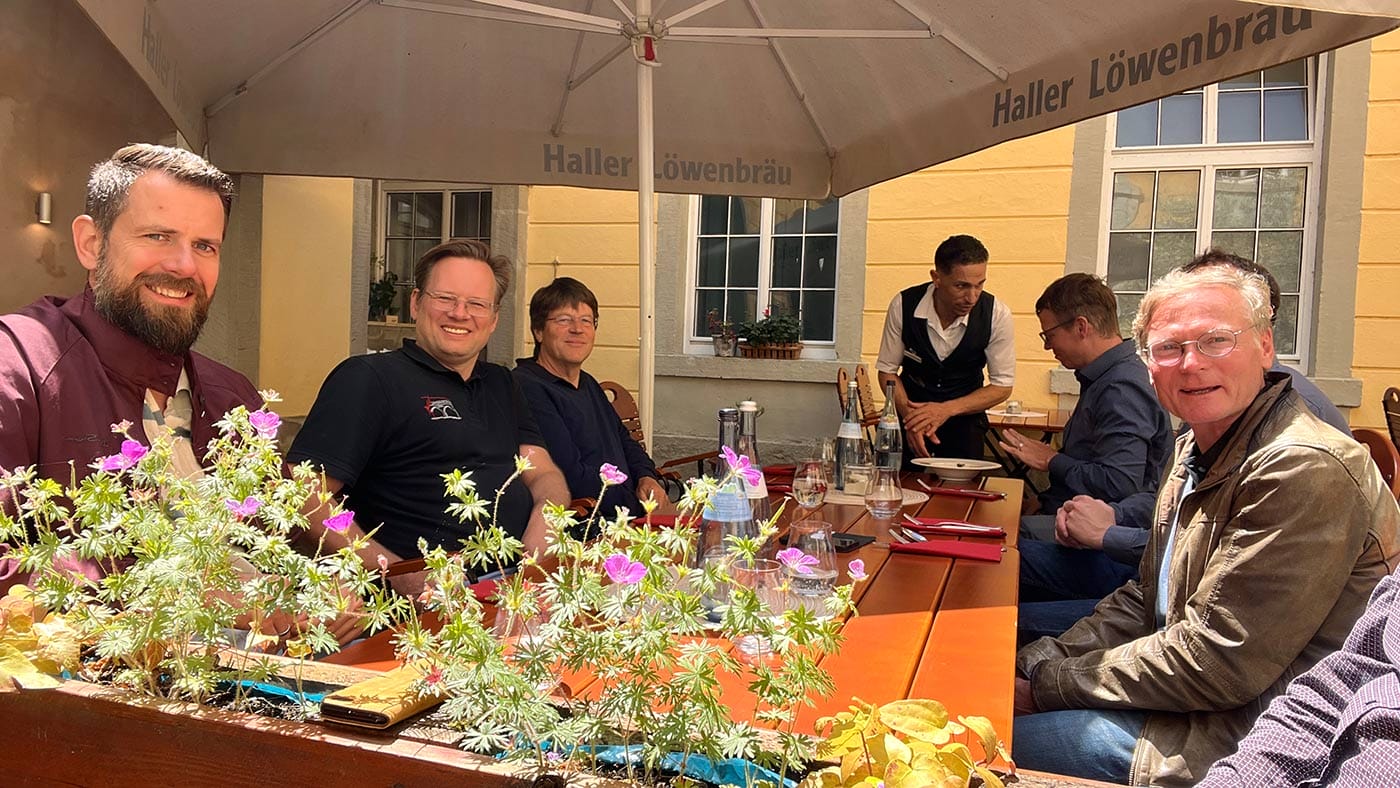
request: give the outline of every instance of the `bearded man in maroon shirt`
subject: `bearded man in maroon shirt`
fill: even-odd
[[[187,424],[188,436],[197,454],[215,434],[214,424],[234,406],[261,407],[261,396],[245,376],[190,350],[204,324],[217,283],[221,248],[234,194],[230,177],[188,150],[133,143],[94,167],[87,186],[86,212],[71,223],[77,260],[89,273],[84,291],[70,297],[44,297],[15,313],[0,316],[0,469],[35,465],[41,475],[67,484],[71,475],[85,476],[96,458],[117,453],[123,436],[112,433],[112,423],[130,421],[131,437],[149,444],[143,417],[159,416],[164,424]],[[0,593],[15,580],[13,561],[0,557]],[[12,506],[7,491],[0,489],[0,507]]]

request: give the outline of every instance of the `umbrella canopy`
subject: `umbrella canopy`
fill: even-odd
[[[1197,0],[584,0],[239,0],[180,0],[77,0],[152,89],[190,143],[228,171],[509,184],[549,184],[639,190],[642,343],[641,403],[648,435],[651,415],[653,188],[674,192],[820,198],[844,194],[980,149],[1383,33],[1397,26],[1400,0],[1298,0],[1286,4]]]

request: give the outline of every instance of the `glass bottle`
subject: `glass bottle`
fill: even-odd
[[[877,467],[899,470],[902,464],[902,430],[894,399],[894,381],[887,381],[885,385],[885,407],[877,425],[874,450]]]
[[[856,380],[849,380],[847,388],[846,406],[842,422],[837,433],[834,478],[834,484],[837,490],[844,490],[846,485],[846,466],[860,463],[864,440],[858,420],[858,394]]]
[[[726,565],[729,560],[728,536],[751,538],[758,536],[758,528],[754,520],[746,485],[740,475],[731,473],[721,457],[716,478],[722,482],[704,508],[698,530],[698,541],[694,557],[694,568],[702,569],[711,564]],[[737,446],[739,435],[739,411],[734,408],[722,408],[718,411],[719,433],[719,446],[733,449]],[[725,603],[728,595],[728,588],[717,588],[701,600],[711,620],[718,621],[717,607]]]
[[[759,459],[756,434],[756,421],[760,411],[757,403],[751,400],[746,400],[739,403],[739,430],[738,445],[734,447],[737,454],[748,457],[752,467],[761,470],[763,466]],[[746,485],[754,519],[759,522],[766,522],[771,516],[771,507],[768,500],[767,482],[761,479],[757,485]]]

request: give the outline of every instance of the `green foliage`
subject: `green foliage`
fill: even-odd
[[[817,720],[818,731],[828,731],[818,750],[821,758],[838,761],[838,765],[815,772],[804,779],[801,788],[834,788],[838,786],[884,785],[893,788],[913,788],[917,786],[982,786],[1002,788],[1001,778],[987,767],[999,758],[1014,776],[1015,767],[988,719],[981,717],[960,717],[954,723],[943,705],[933,700],[899,700],[877,707],[857,699],[851,710]],[[979,743],[985,757],[975,761],[968,746],[953,739],[970,731]]]
[[[285,478],[275,439],[275,416],[264,411],[261,430],[242,406],[227,413],[210,445],[202,478],[188,479],[177,474],[169,441],[159,441],[147,451],[128,437],[129,467],[95,471],[79,482],[61,485],[25,467],[0,477],[18,515],[0,510],[0,542],[8,543],[22,570],[33,573],[33,599],[38,606],[61,613],[99,660],[84,667],[92,675],[114,675],[117,683],[149,695],[199,701],[208,697],[220,681],[241,679],[257,668],[257,657],[245,650],[232,668],[220,665],[219,651],[235,647],[238,630],[252,631],[245,647],[256,650],[282,644],[292,656],[331,651],[338,647],[326,626],[346,611],[355,595],[365,595],[364,620],[371,628],[387,626],[408,611],[407,601],[386,596],[350,546],[332,554],[305,556],[291,546],[308,525],[302,511],[316,474],[304,465]],[[102,567],[103,577],[94,580],[69,569],[69,559],[82,559]],[[236,504],[257,503],[255,513],[238,514]],[[112,427],[125,436],[129,423]]]
[[[737,329],[738,335],[747,340],[750,345],[777,344],[794,343],[799,341],[801,332],[801,322],[798,315],[786,313],[774,314],[772,308],[764,310],[764,317],[757,321],[742,322]]]
[[[398,276],[391,271],[386,271],[384,275],[370,285],[369,302],[369,320],[383,320],[385,316],[393,310],[394,303],[399,292],[397,286]]]
[[[437,548],[425,552],[430,580],[424,604],[446,623],[436,634],[413,622],[397,640],[401,656],[431,665],[421,691],[446,695],[445,712],[466,734],[467,747],[534,760],[540,769],[588,761],[594,744],[630,744],[639,755],[628,767],[629,778],[651,781],[667,753],[747,758],[785,772],[811,761],[816,739],[792,731],[797,707],[833,690],[831,679],[818,665],[821,656],[840,647],[840,617],[854,610],[850,586],[838,586],[826,618],[798,606],[785,611],[766,610],[754,591],[732,583],[727,564],[694,569],[695,519],[719,485],[706,477],[688,485],[676,527],[632,523],[622,510],[611,519],[590,517],[584,531],[598,536],[586,542],[573,537],[579,524],[572,512],[553,505],[544,511],[550,527],[545,557],[523,559],[521,571],[498,585],[495,625],[488,629],[483,605],[463,581],[464,569],[506,565],[501,549],[521,547],[493,525],[478,524],[476,533],[456,555]],[[779,733],[777,751],[765,751],[759,730],[747,722],[734,722],[735,711],[720,701],[726,675],[745,682],[757,701],[751,717]],[[444,476],[455,514],[474,521],[486,509],[465,474]],[[753,633],[769,638],[772,658],[742,663],[720,640]],[[731,539],[732,562],[751,561],[776,530],[771,519],[754,539]],[[646,568],[635,582],[611,582],[604,563],[621,556]],[[708,594],[726,599],[718,629],[711,628],[700,600]],[[594,677],[585,694],[574,696],[566,686],[578,674]]]

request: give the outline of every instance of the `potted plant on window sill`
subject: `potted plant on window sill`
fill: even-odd
[[[742,323],[738,329],[738,334],[744,341],[739,347],[744,358],[799,359],[804,346],[800,341],[801,324],[799,316],[795,314],[775,314],[771,307],[764,310],[762,320]]]
[[[386,272],[381,278],[371,284],[369,298],[369,319],[373,322],[387,322],[396,323],[398,318],[394,304],[398,291],[397,285],[398,277],[392,272]]]
[[[736,356],[738,337],[733,324],[720,318],[719,309],[711,309],[707,314],[708,329],[712,340],[715,357],[732,357]]]

